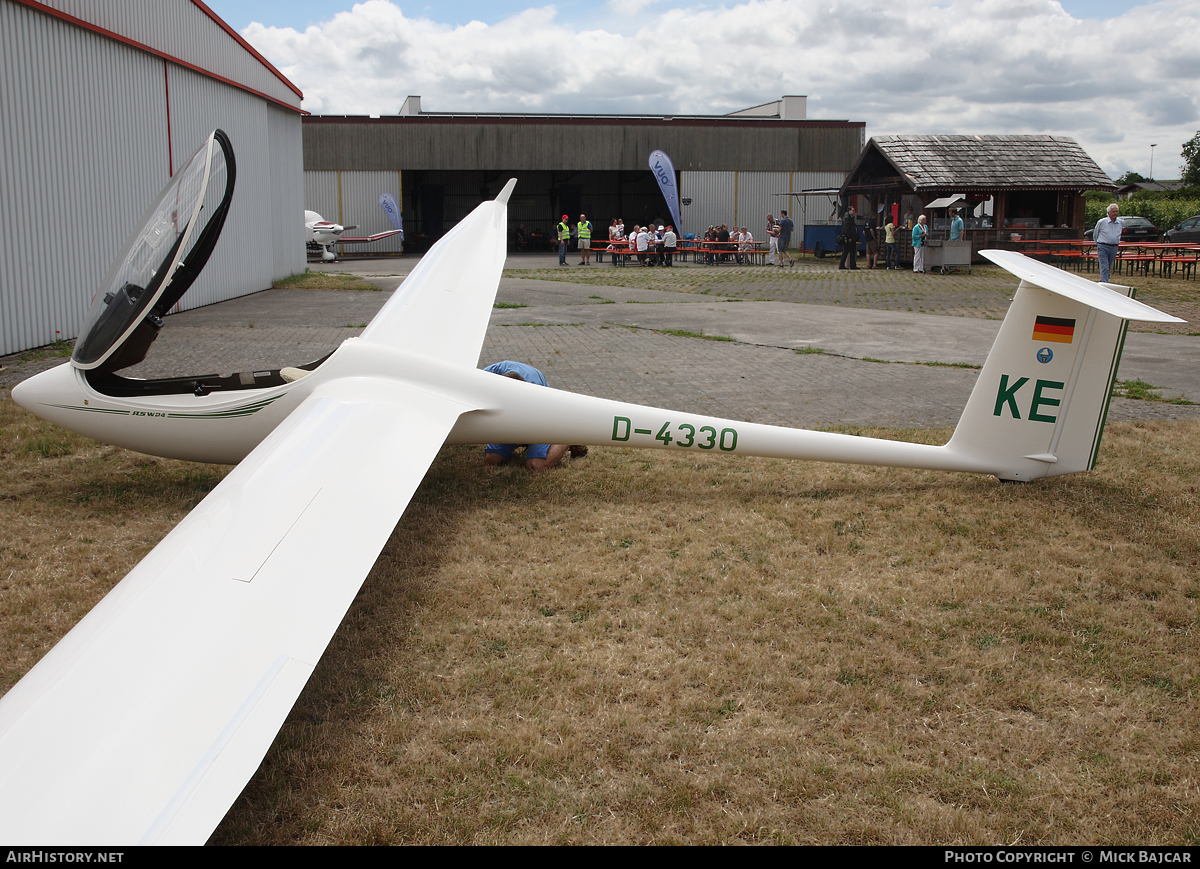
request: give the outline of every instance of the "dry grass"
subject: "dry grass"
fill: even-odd
[[[334,290],[377,291],[381,289],[359,276],[347,273],[323,272],[315,272],[307,268],[304,273],[296,273],[285,278],[275,280],[272,284],[273,289],[311,289]]]
[[[0,537],[0,595],[4,632],[3,656],[0,662],[0,691],[6,691],[39,659],[197,503],[219,482],[228,468],[156,459],[92,441],[34,418],[0,392]]]
[[[220,843],[732,843],[1199,843],[1200,741],[1197,623],[1200,606],[1196,423],[1110,426],[1097,471],[1025,486],[960,475],[605,449],[545,476],[481,467],[477,448],[443,449],[262,766],[213,838]],[[98,447],[32,420],[0,401],[0,521],[17,536],[0,552],[7,686],[216,481],[219,472]],[[936,443],[946,431],[887,433]]]

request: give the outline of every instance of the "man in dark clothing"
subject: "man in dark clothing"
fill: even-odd
[[[723,224],[718,232],[717,238],[719,249],[723,251],[719,257],[722,262],[727,261],[728,257],[728,253],[723,252],[729,250],[730,235],[728,230],[727,225]]]
[[[778,261],[779,268],[783,268],[783,257],[787,257],[789,261],[789,268],[794,266],[795,261],[788,252],[794,227],[793,221],[789,218],[787,210],[781,210],[781,217],[776,224],[779,228],[779,233],[777,245]]]
[[[856,207],[851,204],[842,220],[840,235],[843,250],[839,266],[841,270],[847,269],[858,270],[856,261],[857,255],[858,231],[856,220]]]
[[[877,222],[874,216],[869,215],[867,221],[864,231],[867,259],[867,269],[876,269],[879,250],[879,246],[877,232]]]

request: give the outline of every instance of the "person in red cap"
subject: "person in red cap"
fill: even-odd
[[[559,245],[559,266],[567,266],[566,257],[567,248],[570,238],[570,228],[568,222],[568,215],[564,214],[557,227],[557,234]]]
[[[665,261],[664,265],[668,267],[672,266],[673,261],[673,257],[676,252],[678,238],[673,226],[668,225],[663,236],[663,249]]]

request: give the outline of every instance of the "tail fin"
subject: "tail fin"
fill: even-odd
[[[1002,479],[1027,480],[1091,469],[1094,465],[1129,320],[1157,322],[1184,322],[1132,299],[1132,288],[1092,282],[1011,251],[980,251],[983,255],[1022,279],[948,448],[960,454],[985,458],[1002,470],[996,474]]]

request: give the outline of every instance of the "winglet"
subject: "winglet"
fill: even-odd
[[[511,194],[517,182],[516,178],[510,179],[502,190],[495,199],[496,202],[503,205],[507,205]]]

